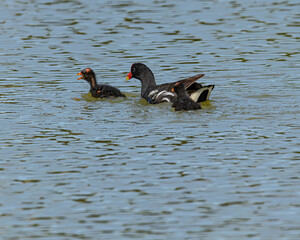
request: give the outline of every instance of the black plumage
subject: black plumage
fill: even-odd
[[[83,79],[87,81],[90,85],[90,91],[93,97],[98,98],[118,97],[127,97],[122,93],[115,87],[108,85],[102,84],[98,84],[96,78],[94,71],[90,68],[86,68],[76,75],[80,75],[80,78],[79,76],[78,80]]]
[[[200,104],[196,102],[191,99],[190,98],[183,84],[183,83],[178,82],[180,83],[176,83],[173,89],[173,90],[176,94],[176,96],[174,99],[172,107],[176,110],[174,111],[189,110],[194,110],[201,109],[201,108]]]
[[[140,79],[141,83],[141,97],[145,99],[150,103],[172,102],[176,96],[171,90],[173,89],[176,83],[182,83],[188,94],[190,98],[197,102],[205,101],[209,99],[210,94],[214,87],[214,85],[203,86],[199,83],[195,82],[200,78],[204,76],[204,74],[200,74],[174,82],[157,85],[155,80],[154,75],[150,69],[144,64],[140,63],[134,63],[131,67],[131,72],[127,75],[126,79],[128,80],[132,78]]]

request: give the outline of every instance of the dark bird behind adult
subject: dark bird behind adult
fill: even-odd
[[[132,78],[140,79],[141,83],[141,97],[145,99],[150,103],[154,104],[164,102],[172,102],[176,96],[172,89],[174,88],[175,84],[179,82],[182,83],[190,98],[196,102],[200,102],[208,100],[211,93],[214,87],[214,85],[203,86],[199,83],[195,82],[200,78],[204,76],[204,74],[200,74],[174,82],[157,85],[155,80],[154,75],[150,69],[146,65],[142,63],[134,63],[131,67],[131,72],[127,75],[126,79],[128,80]]]
[[[173,103],[172,107],[176,110],[174,111],[189,110],[194,110],[201,109],[201,108],[200,104],[192,100],[189,96],[183,84],[184,83],[179,82],[177,83],[176,83],[173,89],[173,90],[176,94],[176,96],[173,102]]]
[[[79,76],[78,80],[83,79],[87,81],[90,85],[90,91],[93,97],[98,98],[120,97],[127,97],[122,93],[115,87],[108,85],[102,84],[98,84],[96,78],[94,71],[90,68],[87,68],[75,75],[80,75],[80,78]]]

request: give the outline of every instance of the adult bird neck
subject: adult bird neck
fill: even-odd
[[[154,76],[152,72],[150,70],[149,72],[145,72],[141,77],[140,79],[142,87],[141,85],[141,92],[144,92],[150,87],[158,85],[156,84]]]

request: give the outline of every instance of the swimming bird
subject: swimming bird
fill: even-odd
[[[118,97],[127,97],[122,93],[115,87],[109,85],[101,84],[97,84],[97,82],[96,77],[94,72],[91,68],[87,68],[75,75],[80,75],[79,79],[78,77],[78,80],[83,79],[87,81],[90,85],[90,91],[93,97],[98,98]]]
[[[179,82],[183,84],[190,98],[196,102],[200,102],[208,100],[211,93],[214,87],[214,85],[203,86],[199,83],[195,82],[206,74],[200,74],[174,82],[157,85],[155,80],[154,75],[150,69],[145,64],[141,63],[132,64],[130,73],[126,77],[127,80],[134,78],[141,80],[141,97],[145,99],[150,103],[154,104],[164,102],[173,102],[174,98],[176,97],[176,93],[171,91],[174,87],[177,82]]]
[[[173,103],[172,107],[176,110],[174,111],[189,110],[194,110],[201,109],[201,108],[200,104],[192,100],[189,96],[182,82],[177,82],[176,84],[175,82],[174,88],[171,90],[176,93],[176,96],[174,100],[173,99]]]

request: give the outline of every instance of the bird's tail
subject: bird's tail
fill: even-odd
[[[190,94],[190,97],[193,101],[198,102],[203,102],[209,99],[211,92],[214,88],[215,85],[207,85],[209,86],[204,86],[194,92]]]

